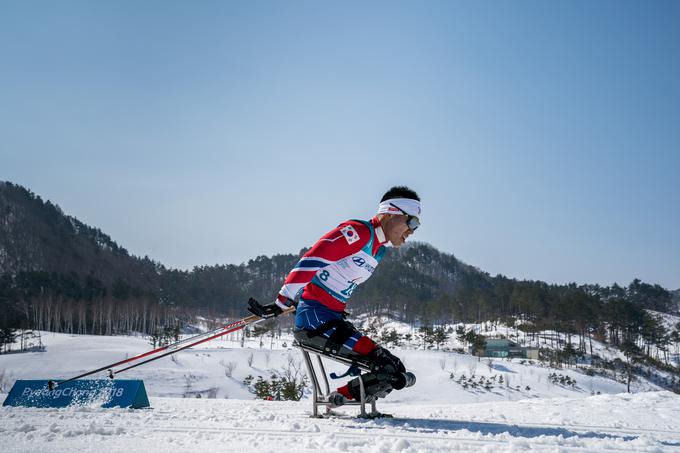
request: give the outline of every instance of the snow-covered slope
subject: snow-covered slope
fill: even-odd
[[[291,336],[273,340],[247,339],[243,348],[236,335],[205,344],[122,374],[121,378],[143,378],[150,396],[152,410],[127,410],[84,407],[60,409],[1,408],[0,413],[0,438],[4,451],[196,451],[218,448],[230,451],[435,451],[511,451],[522,450],[555,451],[557,447],[567,451],[620,450],[653,451],[680,450],[680,397],[669,392],[623,393],[625,385],[606,379],[587,376],[575,370],[557,370],[517,360],[490,361],[452,352],[392,348],[418,377],[416,386],[392,394],[377,407],[397,418],[372,421],[355,420],[356,407],[337,409],[348,417],[321,420],[310,418],[311,404],[307,393],[300,402],[257,401],[242,382],[247,375],[269,377],[271,373],[287,367],[302,367],[299,351],[290,348]],[[6,387],[17,378],[65,378],[151,349],[149,343],[142,337],[79,336],[43,333],[44,352],[0,355],[0,374],[4,373]],[[562,384],[549,377],[560,374],[576,381],[576,385]],[[651,389],[650,384],[637,384],[633,390],[639,392]],[[329,370],[344,372],[344,367],[329,363]],[[227,367],[233,367],[231,378],[224,375]]]
[[[418,378],[417,386],[389,396],[392,401],[431,401],[451,403],[462,403],[554,397],[582,397],[600,393],[617,393],[625,391],[625,385],[596,376],[587,376],[573,369],[554,369],[522,360],[479,359],[470,355],[452,352],[390,348]],[[291,347],[292,337],[285,335],[273,341],[267,337],[262,348],[259,339],[247,339],[243,348],[235,333],[223,339],[215,340],[121,374],[119,378],[144,379],[149,396],[178,397],[199,395],[220,398],[253,399],[254,395],[242,384],[247,376],[268,378],[274,373],[288,367],[304,369],[300,353]],[[45,332],[42,337],[47,351],[4,355],[0,356],[0,369],[5,372],[6,387],[16,379],[63,379],[152,349],[147,340],[141,337],[108,336],[85,336],[49,333]],[[575,385],[561,384],[549,375],[564,376],[576,381]],[[634,383],[633,391],[656,390],[654,386],[644,383]],[[344,372],[346,368],[332,362],[328,364],[329,371]],[[228,365],[234,368],[231,377],[225,376]],[[437,389],[437,392],[423,392],[418,389]]]

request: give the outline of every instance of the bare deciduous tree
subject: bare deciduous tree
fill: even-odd
[[[222,360],[221,362],[220,360],[220,365],[224,367],[225,376],[230,377],[232,377],[233,372],[237,367],[237,362],[231,361],[227,362]]]

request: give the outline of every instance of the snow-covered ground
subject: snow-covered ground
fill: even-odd
[[[309,404],[305,402],[287,402],[202,399],[151,398],[152,410],[97,409],[93,408],[49,409],[3,408],[0,412],[0,435],[4,452],[64,452],[68,451],[145,452],[184,452],[225,451],[254,452],[347,451],[362,452],[529,451],[644,451],[653,452],[680,451],[678,396],[665,392],[631,394],[603,395],[578,399],[541,399],[520,401],[454,405],[429,401],[414,403],[384,402],[381,408],[396,415],[394,419],[364,420],[353,418],[316,419],[309,417]]]
[[[366,420],[356,419],[357,407],[336,409],[345,416],[331,419],[312,419],[308,393],[300,402],[257,401],[242,382],[247,375],[268,377],[286,367],[301,367],[299,351],[290,348],[291,338],[287,336],[273,340],[248,339],[243,349],[237,334],[177,353],[175,359],[165,358],[122,374],[120,378],[139,378],[145,381],[152,408],[147,410],[104,409],[93,407],[75,407],[64,409],[1,408],[0,413],[0,443],[2,451],[34,452],[91,451],[203,451],[218,448],[228,451],[414,451],[572,451],[621,450],[632,451],[680,451],[680,395],[657,391],[648,383],[636,383],[633,394],[625,394],[625,385],[607,379],[587,376],[575,370],[557,370],[517,360],[485,360],[458,353],[391,348],[418,377],[418,384],[379,401],[378,409],[395,415],[395,419]],[[43,333],[45,352],[0,355],[0,374],[5,374],[5,388],[15,379],[65,378],[151,349],[146,339],[139,337],[81,336]],[[577,381],[575,385],[561,384],[548,377],[559,373]],[[344,372],[344,366],[330,366],[330,370]],[[231,378],[224,375],[227,367],[233,368]]]

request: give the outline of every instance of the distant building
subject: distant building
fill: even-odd
[[[523,347],[512,341],[507,339],[497,338],[487,338],[486,340],[484,349],[477,350],[471,349],[471,353],[480,357],[513,358],[524,358],[534,360],[538,360],[539,356],[538,352],[538,348],[532,347]]]

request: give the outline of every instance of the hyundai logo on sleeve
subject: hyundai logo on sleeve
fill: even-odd
[[[357,266],[362,267],[366,262],[363,258],[356,256],[354,258],[353,256],[353,261]]]

